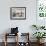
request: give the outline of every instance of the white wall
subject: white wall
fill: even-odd
[[[23,32],[28,32],[32,30],[29,30],[29,28],[32,24],[36,24],[36,0],[35,1],[33,0],[15,0],[17,1],[13,0],[4,0],[2,3],[2,0],[0,0],[0,31],[1,29],[0,33],[4,32],[4,30],[9,28],[18,26],[20,30],[18,31]],[[10,20],[10,7],[26,7],[26,20]]]
[[[8,31],[6,30],[12,27],[17,27],[15,26],[19,27],[19,31],[22,32],[29,32],[32,37],[32,32],[33,32],[31,28],[32,23],[33,24],[36,24],[36,0],[0,0],[0,34],[2,34],[2,33],[7,31],[8,33],[9,29]],[[26,20],[10,20],[10,7],[26,7]]]

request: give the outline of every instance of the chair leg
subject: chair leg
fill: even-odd
[[[7,42],[5,41],[4,45],[5,43],[5,46],[7,46]]]

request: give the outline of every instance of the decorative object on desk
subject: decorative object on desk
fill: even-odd
[[[26,19],[26,7],[11,7],[10,10],[10,19],[13,20],[21,20]]]
[[[18,32],[18,27],[14,28],[11,28],[11,34],[19,33]]]

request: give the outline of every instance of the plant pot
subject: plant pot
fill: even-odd
[[[44,43],[44,40],[46,39],[40,39],[40,43]]]
[[[40,43],[40,39],[37,39],[37,43]]]
[[[39,39],[36,41],[40,44],[43,43],[45,39]]]

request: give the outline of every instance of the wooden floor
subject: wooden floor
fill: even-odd
[[[37,43],[32,42],[31,44],[30,42],[30,46],[37,46]],[[15,46],[15,43],[11,43],[13,42],[7,44],[9,45],[6,46]],[[5,46],[3,45],[5,44],[0,42],[0,46]],[[41,46],[46,46],[46,44],[45,42],[44,45]],[[25,46],[25,45],[24,44],[24,46]]]

